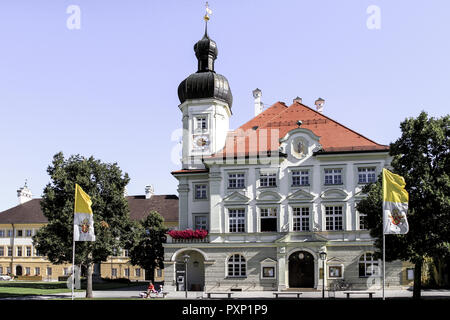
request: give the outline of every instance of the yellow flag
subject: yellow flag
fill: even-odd
[[[409,227],[406,215],[407,214],[409,197],[408,193],[405,189],[406,184],[404,178],[383,168],[382,176],[383,198],[383,217],[384,223],[383,230],[384,234],[405,234],[409,231]]]
[[[76,183],[75,190],[75,195],[74,218],[74,241],[95,241],[94,225],[93,216],[93,212],[91,207],[92,201],[89,195],[83,191],[81,187]]]

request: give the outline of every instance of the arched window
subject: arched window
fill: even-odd
[[[244,257],[242,255],[238,254],[233,254],[228,260],[228,277],[245,277],[246,275],[246,261]]]
[[[368,277],[381,274],[379,272],[379,267],[378,260],[375,259],[373,253],[367,252],[362,255],[359,260],[359,277]]]

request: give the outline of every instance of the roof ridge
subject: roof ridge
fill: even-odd
[[[243,127],[252,121],[256,120],[258,118],[262,118],[263,115],[276,106],[281,106],[286,108],[280,112],[283,112],[288,109],[288,107],[284,102],[278,101],[277,101],[268,108],[242,125],[235,130],[233,130],[233,132]],[[273,118],[277,116],[275,114],[274,116],[269,119],[266,120],[263,124],[267,123],[269,121]],[[261,127],[261,125],[257,126],[260,127]]]
[[[288,107],[288,109],[291,107],[296,105],[296,104],[306,108],[320,116],[325,118],[338,125],[350,131],[355,134],[356,134],[369,141],[377,145],[381,146],[385,146],[387,145],[380,144],[366,137],[358,132],[357,132],[335,120],[329,117],[324,114],[319,112],[308,106],[302,103],[295,101],[293,104]]]

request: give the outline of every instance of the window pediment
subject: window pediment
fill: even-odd
[[[282,198],[277,192],[271,191],[264,191],[259,193],[256,199],[259,202],[279,202]]]
[[[274,260],[270,258],[265,258],[264,260],[260,261],[260,264],[277,264],[277,261]]]
[[[236,191],[235,191],[223,199],[223,202],[228,203],[246,203],[250,201],[250,198],[246,197],[246,196]]]
[[[310,193],[300,189],[301,190],[298,190],[287,197],[288,202],[310,202],[316,197]]]
[[[340,200],[342,201],[346,199],[348,195],[346,192],[341,189],[327,189],[329,190],[325,190],[321,195],[321,198],[325,200]]]

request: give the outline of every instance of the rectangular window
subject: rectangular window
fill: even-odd
[[[129,251],[126,249],[123,250],[123,255],[124,257],[128,257],[129,255]]]
[[[245,209],[230,209],[229,212],[229,232],[237,233],[238,232],[245,232]]]
[[[196,230],[199,229],[207,230],[207,224],[208,220],[207,216],[201,215],[196,215],[194,219],[195,228]]]
[[[206,184],[203,184],[199,185],[195,185],[195,199],[207,199],[207,186]]]
[[[260,176],[260,187],[276,187],[277,183],[276,173],[261,173]]]
[[[295,207],[297,208],[293,208],[293,231],[310,231],[310,218],[309,207]]]
[[[22,256],[22,247],[20,246],[18,247],[17,248],[17,256],[20,257]]]
[[[112,267],[111,272],[112,277],[117,277],[117,268],[113,268]]]
[[[47,267],[47,275],[50,276],[52,275],[52,268],[51,267]]]
[[[365,214],[359,213],[359,229],[362,230],[368,230],[367,219],[367,215]]]
[[[275,208],[261,208],[260,211],[260,226],[261,232],[277,232],[277,209]]]
[[[202,116],[200,117],[196,117],[196,129],[199,130],[206,130],[207,128],[207,120],[206,116]]]
[[[407,280],[414,280],[414,270],[413,268],[409,268],[405,271],[407,271]]]
[[[141,277],[141,269],[140,268],[136,268],[135,271],[135,276],[137,277]]]
[[[293,171],[292,174],[292,186],[308,186],[309,184],[309,171],[307,170],[301,170],[297,171]]]
[[[27,276],[31,275],[31,268],[30,267],[26,267],[25,270],[25,272]]]
[[[125,268],[124,271],[124,275],[125,277],[129,277],[130,275],[130,269],[129,268]]]
[[[342,169],[325,169],[325,179],[324,183],[328,185],[331,185],[342,184]]]
[[[0,275],[4,274],[3,273],[3,267],[0,266]]]
[[[4,256],[4,248],[2,245],[0,248],[0,256]]]
[[[32,235],[32,230],[28,229],[27,231],[26,229],[26,237],[31,237]]]
[[[1,238],[5,237],[5,230],[0,230],[0,236]]]
[[[17,230],[16,235],[18,237],[23,237],[23,230]]]
[[[362,184],[371,183],[375,183],[376,181],[376,179],[375,168],[373,167],[369,168],[358,168],[358,183]]]
[[[156,269],[157,277],[160,278],[162,277],[162,269],[158,268]]]
[[[228,175],[228,188],[234,189],[237,188],[244,188],[245,186],[245,174],[243,173],[231,173],[229,174]]]
[[[70,275],[69,274],[69,272],[67,267],[65,267],[63,271],[64,276]]]
[[[36,276],[40,275],[40,267],[35,267],[35,275],[38,275]]]
[[[10,246],[8,246],[8,255],[9,257],[12,256],[12,247]]]
[[[28,246],[26,248],[26,256],[30,257],[32,252],[31,248],[32,247]]]
[[[325,208],[326,226],[326,230],[329,231],[334,231],[343,230],[343,210],[342,206],[327,206]]]
[[[7,232],[7,237],[11,238],[12,236],[13,238],[13,230],[12,229],[8,229]]]

